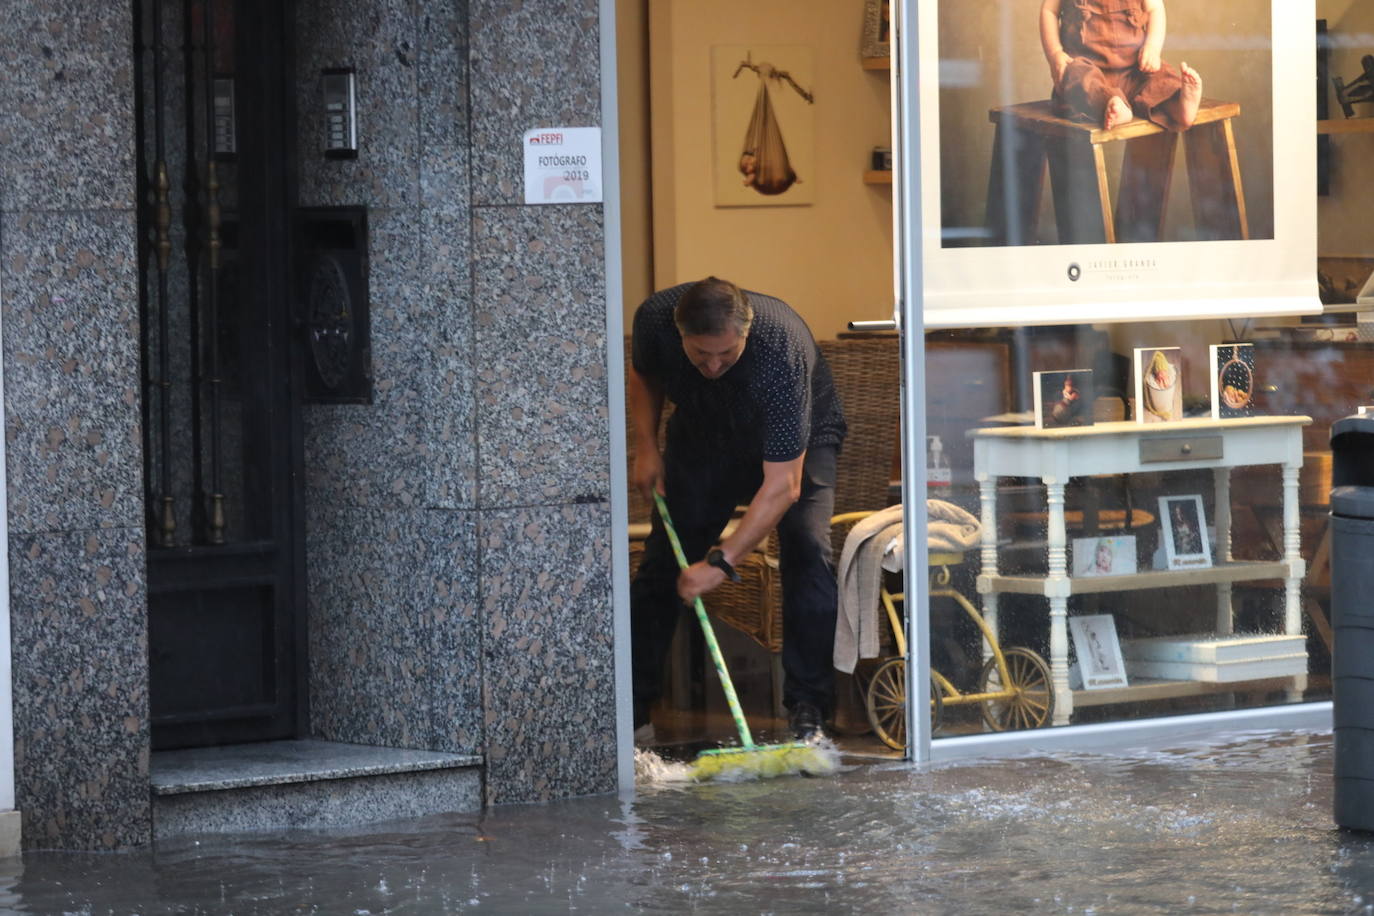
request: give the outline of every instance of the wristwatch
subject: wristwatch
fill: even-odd
[[[709,565],[719,569],[724,573],[730,581],[736,582],[740,582],[741,578],[736,570],[725,558],[723,551],[719,548],[712,548],[707,554],[705,562]]]

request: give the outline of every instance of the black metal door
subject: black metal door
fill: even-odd
[[[154,749],[295,737],[305,724],[305,623],[301,509],[297,488],[302,454],[291,329],[290,237],[294,132],[290,40],[294,4],[277,0],[135,0],[139,136],[144,468],[148,516],[150,706]]]

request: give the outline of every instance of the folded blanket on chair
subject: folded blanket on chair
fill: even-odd
[[[839,601],[833,655],[834,668],[852,674],[859,658],[873,658],[879,655],[880,613],[879,596],[883,569],[901,571],[904,546],[902,506],[894,506],[876,512],[856,524],[847,535],[837,567]],[[929,552],[963,552],[979,545],[981,527],[977,518],[962,508],[946,501],[930,499],[927,503],[927,539]]]
[[[979,546],[981,538],[981,524],[975,516],[957,505],[942,500],[928,499],[926,503],[928,519],[927,532],[927,552],[961,553]],[[883,568],[895,572],[901,572],[904,547],[904,534],[900,532],[883,559]]]
[[[894,540],[900,536],[902,529],[902,506],[894,506],[876,512],[856,524],[847,535],[837,569],[839,599],[833,655],[834,668],[852,674],[859,657],[870,658],[879,654],[879,623],[878,608],[883,559]]]

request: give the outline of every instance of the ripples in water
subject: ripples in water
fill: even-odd
[[[179,841],[116,856],[31,853],[11,872],[0,906],[16,913],[263,913],[652,912],[793,913],[823,912],[1008,913],[1374,913],[1374,842],[1331,825],[1331,738],[1324,734],[1270,733],[1237,737],[1218,744],[1112,754],[1059,754],[913,768],[901,765],[849,766],[827,779],[786,778],[733,784],[685,784],[683,764],[637,757],[642,787],[635,800],[600,798],[494,809],[481,816],[429,818],[352,831],[311,831]]]

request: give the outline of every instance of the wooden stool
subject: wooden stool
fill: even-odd
[[[996,128],[988,195],[987,224],[994,245],[1035,245],[1035,229],[1040,207],[1046,160],[1049,166],[1059,243],[1149,242],[1161,239],[1178,135],[1141,118],[1109,130],[1053,115],[1049,99],[991,109],[988,116]],[[1239,103],[1203,99],[1193,127],[1186,131],[1186,156],[1197,240],[1244,240],[1250,237],[1231,120],[1240,114]],[[1116,206],[1113,211],[1103,147],[1113,141],[1127,142]]]

